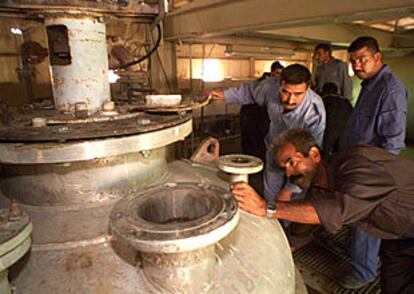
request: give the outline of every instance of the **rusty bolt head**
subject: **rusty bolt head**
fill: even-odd
[[[105,111],[114,111],[115,109],[115,102],[111,101],[107,101],[106,103],[105,101],[102,107],[102,110]]]
[[[150,156],[151,152],[150,150],[144,150],[140,151],[141,156],[145,158],[148,158]]]
[[[141,119],[137,119],[137,124],[143,126],[149,125],[151,124],[151,120],[146,118],[139,118]]]
[[[86,102],[77,102],[79,103],[75,103],[75,117],[78,118],[86,118],[88,115],[88,106]]]
[[[47,125],[47,119],[42,117],[36,117],[32,118],[32,126],[35,127],[46,127]]]
[[[85,102],[77,102],[79,103],[75,103],[75,110],[78,111],[87,110],[87,103]]]
[[[59,127],[58,130],[59,133],[64,133],[69,131],[69,128],[67,127]]]
[[[12,200],[10,204],[10,209],[9,207],[10,212],[9,216],[9,220],[15,220],[20,219],[23,215],[23,213],[18,204],[15,200]]]

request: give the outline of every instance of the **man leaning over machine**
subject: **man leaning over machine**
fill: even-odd
[[[336,154],[331,158],[325,159],[310,132],[304,129],[290,129],[281,134],[272,144],[272,151],[276,161],[285,172],[290,182],[308,190],[307,201],[266,202],[247,183],[237,183],[232,186],[231,190],[238,202],[241,209],[259,216],[267,215],[268,207],[277,208],[268,216],[300,223],[321,224],[330,232],[336,232],[346,225],[358,227],[373,235],[382,239],[380,255],[382,261],[381,278],[382,293],[414,293],[414,161],[390,153],[380,148],[366,145],[357,145]]]

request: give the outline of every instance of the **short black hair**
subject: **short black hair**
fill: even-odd
[[[325,43],[321,43],[321,44],[316,45],[314,51],[317,51],[319,49],[323,49],[324,51],[328,51],[330,54],[332,51],[331,45]]]
[[[373,53],[381,52],[380,51],[379,46],[377,41],[375,38],[368,36],[364,36],[358,38],[351,43],[347,51],[350,53],[361,49],[365,47],[367,47],[367,49]]]
[[[337,85],[334,83],[325,83],[322,88],[322,94],[337,94],[339,93],[339,89]]]
[[[282,70],[281,78],[281,82],[284,82],[293,85],[297,85],[303,83],[307,83],[305,84],[309,85],[311,80],[311,76],[310,72],[305,66],[298,64],[293,64],[288,66]]]
[[[282,69],[285,67],[278,61],[276,61],[272,63],[271,66],[271,70],[272,72],[276,70],[277,69]]]
[[[295,147],[297,151],[301,153],[306,157],[307,157],[311,148],[315,147],[319,148],[316,141],[308,129],[292,128],[294,129],[289,129],[283,132],[277,137],[273,141],[271,145],[271,152],[275,158],[281,149],[286,145],[291,144]]]

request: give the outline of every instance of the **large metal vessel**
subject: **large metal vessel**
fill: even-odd
[[[28,214],[33,224],[32,245],[30,252],[12,268],[10,275],[16,293],[282,293],[295,293],[295,270],[288,242],[278,221],[250,215],[238,210],[237,204],[228,192],[229,176],[218,170],[217,165],[201,160],[186,160],[167,162],[168,146],[190,134],[192,129],[191,113],[183,112],[165,115],[138,112],[128,104],[116,105],[110,100],[106,75],[108,70],[104,40],[105,28],[101,16],[109,12],[114,3],[82,1],[86,8],[78,9],[67,1],[54,1],[55,10],[42,11],[48,35],[54,99],[54,108],[40,103],[15,109],[2,107],[2,123],[0,127],[0,187],[1,191],[0,204],[6,208],[13,199]],[[22,1],[20,5],[8,0],[10,7],[22,5],[33,13],[45,7],[44,1]],[[118,12],[127,14],[134,10],[136,2],[132,1],[127,7],[118,7]]]

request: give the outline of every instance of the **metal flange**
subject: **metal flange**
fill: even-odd
[[[19,260],[30,248],[31,242],[30,236],[32,231],[32,224],[29,219],[27,214],[19,210],[17,214],[13,210],[5,209],[1,209],[0,212],[1,227],[0,244],[0,272],[5,270]]]
[[[140,252],[171,253],[186,252],[206,247],[217,242],[229,234],[237,226],[239,215],[237,203],[227,190],[213,185],[190,183],[167,183],[159,186],[152,187],[127,197],[119,201],[114,208],[110,217],[110,225],[115,235],[125,241]]]
[[[183,139],[192,132],[192,121],[191,119],[183,123],[163,129],[135,135],[99,140],[87,140],[79,142],[61,143],[39,143],[35,144],[13,143],[4,143],[0,144],[0,162],[14,164],[34,164],[49,163],[72,162],[108,157],[137,152],[143,152],[164,146]]]
[[[263,169],[263,162],[259,158],[252,156],[241,154],[232,154],[219,157],[219,169],[231,175],[231,183],[242,181],[248,183],[248,175],[259,172]]]

